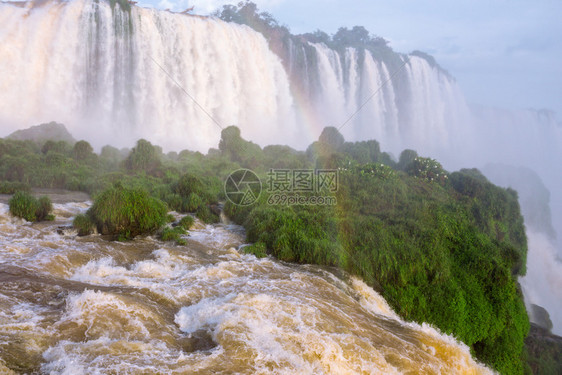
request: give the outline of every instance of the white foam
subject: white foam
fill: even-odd
[[[85,339],[104,337],[124,339],[149,339],[154,332],[153,328],[161,325],[162,319],[155,313],[129,299],[114,294],[98,291],[87,290],[82,293],[69,295],[67,299],[65,312],[58,324],[59,329],[68,326],[69,321],[73,323],[74,330],[84,330],[83,334]]]
[[[374,312],[376,314],[382,315],[393,319],[400,320],[398,316],[392,309],[388,304],[386,300],[372,288],[365,283],[361,280],[355,277],[351,277],[351,283],[355,291],[359,293],[361,305],[370,311]]]
[[[53,213],[56,217],[57,220],[68,220],[73,219],[74,216],[85,213],[91,205],[92,203],[90,200],[85,202],[71,202],[62,204],[54,203],[53,206]]]
[[[161,341],[155,340],[147,342],[143,341],[111,339],[106,337],[101,337],[96,339],[82,342],[75,342],[67,340],[62,340],[44,352],[43,357],[45,361],[40,368],[43,373],[66,375],[87,374],[117,374],[140,373],[171,373],[170,368],[179,367],[186,362],[187,358],[177,350],[171,349]]]

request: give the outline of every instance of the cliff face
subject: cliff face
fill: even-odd
[[[527,352],[527,362],[531,368],[533,374],[558,374],[562,373],[562,337],[554,335],[544,328],[534,324],[531,324],[531,328],[528,336],[525,341]]]

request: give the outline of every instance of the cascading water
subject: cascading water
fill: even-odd
[[[384,62],[376,60],[370,53],[348,48],[343,56],[321,44],[310,44],[290,52],[289,72],[285,71],[280,59],[269,48],[263,36],[246,27],[204,18],[134,7],[128,12],[107,3],[89,0],[78,0],[66,3],[51,2],[38,6],[17,7],[6,3],[0,4],[0,20],[3,25],[0,35],[0,122],[5,132],[52,120],[64,123],[75,137],[86,138],[96,145],[131,146],[136,139],[145,137],[167,149],[194,149],[205,151],[218,143],[221,131],[207,115],[206,111],[224,127],[236,123],[247,137],[262,144],[282,142],[304,148],[317,138],[322,128],[328,125],[340,126],[389,79],[391,72]],[[394,82],[385,85],[343,131],[349,140],[375,138],[395,153],[406,147],[422,146],[421,152],[435,151],[438,146],[450,141],[451,124],[462,124],[467,108],[454,81],[420,57],[410,56],[401,78],[405,81],[401,86]],[[303,82],[290,83],[289,76],[303,77]],[[182,88],[198,102],[202,109],[183,92]]]
[[[264,38],[250,29],[218,21],[134,7],[128,12],[104,2],[81,0],[67,3],[48,3],[43,6],[31,8],[0,4],[0,92],[0,121],[2,128],[8,130],[54,119],[65,124],[75,136],[87,139],[99,146],[110,143],[128,147],[138,138],[145,137],[167,148],[205,150],[219,143],[220,129],[167,75],[194,97],[201,106],[223,126],[238,124],[257,141],[269,143],[284,138],[295,140],[297,131],[288,82],[278,58],[270,52]]]

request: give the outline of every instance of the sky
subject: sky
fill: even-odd
[[[434,56],[440,65],[455,77],[469,102],[512,109],[523,108],[550,109],[556,111],[558,120],[562,120],[562,0],[556,0],[408,0],[253,0],[261,10],[270,12],[281,24],[287,25],[294,35],[319,29],[333,35],[339,27],[365,26],[371,33],[390,40],[390,45],[395,51],[406,53],[416,50],[424,51]],[[239,0],[140,0],[139,5],[164,9],[183,10],[194,5],[196,14],[207,14],[225,4],[236,4]]]

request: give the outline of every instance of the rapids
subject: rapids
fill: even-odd
[[[333,269],[283,263],[270,258],[260,259],[237,251],[245,243],[241,227],[223,224],[211,226],[197,222],[189,237],[187,246],[177,246],[148,237],[125,243],[105,241],[101,236],[76,237],[71,230],[59,228],[69,225],[74,215],[88,209],[88,202],[55,204],[56,222],[32,224],[10,216],[6,203],[0,205],[0,373],[97,374],[215,374],[219,373],[268,374],[411,374],[492,373],[488,369],[474,361],[465,345],[427,325],[404,322],[392,310],[383,298],[361,281]]]

